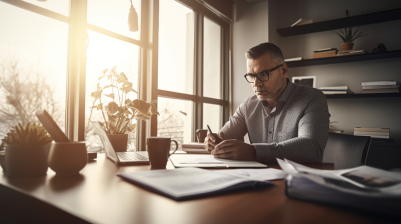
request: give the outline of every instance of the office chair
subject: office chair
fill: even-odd
[[[329,133],[328,141],[327,142],[323,157],[323,163],[334,163],[335,169],[344,169],[356,167],[362,165],[366,165],[366,163],[371,141],[371,137],[367,136],[358,136],[342,134],[334,133]]]

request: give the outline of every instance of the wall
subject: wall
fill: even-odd
[[[249,47],[263,41],[270,41],[278,45],[282,50],[285,58],[297,57],[301,56],[305,58],[312,57],[313,50],[322,48],[333,47],[340,49],[341,39],[334,33],[330,31],[287,37],[283,38],[277,34],[276,29],[289,26],[300,18],[312,19],[316,22],[344,17],[346,8],[350,11],[350,15],[358,15],[363,11],[383,9],[396,6],[401,6],[401,2],[396,0],[369,1],[363,0],[339,0],[335,1],[327,0],[271,0],[267,1],[251,4],[241,14],[245,16],[234,23],[234,31],[234,58],[239,55],[243,57],[243,53],[235,50],[244,50],[235,44]],[[336,121],[334,127],[339,130],[343,130],[348,134],[353,134],[353,127],[385,127],[391,129],[391,137],[399,141],[401,140],[401,118],[400,114],[401,108],[400,98],[368,98],[364,99],[329,99],[328,103],[332,121]],[[346,85],[355,93],[361,91],[360,83],[365,81],[384,80],[394,80],[401,81],[401,62],[400,58],[398,58],[358,62],[291,68],[288,76],[317,76],[316,87],[329,86],[341,86]],[[401,21],[373,24],[364,26],[360,29],[368,35],[355,41],[354,49],[361,49],[370,51],[379,43],[384,43],[389,50],[401,49]],[[234,104],[244,99],[245,95],[253,92],[241,90],[236,94],[237,88],[243,86],[235,83],[244,79],[238,73],[246,70],[245,66],[240,68],[235,66],[236,60],[234,60],[234,100]],[[240,35],[254,36],[252,32],[259,36],[261,32],[266,33],[266,19],[268,15],[268,38],[260,37],[256,41],[245,38]],[[263,20],[256,19],[255,14],[260,16]]]
[[[236,1],[235,10],[235,21],[233,25],[233,104],[234,110],[238,107],[243,100],[250,95],[254,94],[250,85],[243,76],[246,72],[246,65],[245,52],[250,48],[260,43],[268,41],[268,3],[267,1],[250,4],[245,2],[244,0]]]

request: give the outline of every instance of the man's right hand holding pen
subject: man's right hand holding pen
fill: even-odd
[[[220,134],[212,133],[208,133],[204,141],[204,143],[205,149],[206,149],[210,152],[212,152],[215,148],[215,146],[222,142],[224,139],[224,133],[222,132],[218,133]]]

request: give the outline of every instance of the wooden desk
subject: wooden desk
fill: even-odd
[[[136,166],[118,167],[103,154],[99,154],[97,162],[89,163],[81,172],[81,176],[58,178],[50,168],[46,176],[33,178],[8,178],[2,173],[0,177],[0,210],[12,220],[23,221],[34,221],[60,223],[77,223],[81,222],[106,223],[172,223],[176,224],[217,223],[344,223],[371,223],[368,218],[355,214],[322,206],[315,204],[287,198],[284,193],[284,180],[272,181],[276,186],[255,190],[250,190],[230,193],[188,201],[178,202],[151,192],[143,188],[131,184],[116,176],[119,172],[127,172],[149,170],[149,166]],[[333,164],[317,164],[316,168],[333,169]],[[169,164],[167,168],[173,169],[173,165]],[[269,167],[277,167],[276,163]]]

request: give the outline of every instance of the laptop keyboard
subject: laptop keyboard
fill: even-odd
[[[148,161],[149,159],[147,157],[134,152],[118,152],[117,154],[120,159],[120,160],[129,161]]]

